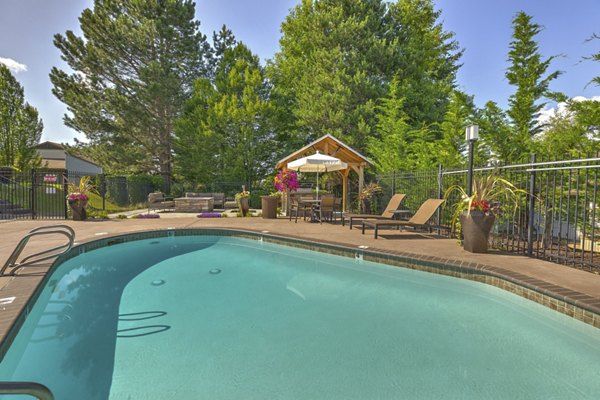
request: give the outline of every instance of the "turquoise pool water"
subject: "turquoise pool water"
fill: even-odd
[[[195,236],[142,240],[94,250],[63,263],[56,269],[0,366],[0,380],[33,380],[49,386],[59,399],[598,399],[600,392],[600,330],[496,288],[473,282],[233,237]]]

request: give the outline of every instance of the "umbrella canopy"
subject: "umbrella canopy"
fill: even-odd
[[[322,154],[320,154],[318,150],[315,154],[298,159],[287,164],[287,168],[293,170],[301,172],[317,172],[317,199],[319,186],[318,183],[318,172],[328,172],[346,169],[348,165],[337,158],[328,155]]]

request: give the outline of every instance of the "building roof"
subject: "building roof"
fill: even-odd
[[[47,141],[42,143],[41,143],[36,146],[37,149],[58,150],[63,150],[65,149],[63,145],[58,143]]]
[[[97,163],[86,157],[79,154],[73,154],[72,148],[66,148],[63,144],[47,141],[37,145],[36,148],[39,150],[61,150],[65,151],[65,153],[70,155],[70,156],[86,162],[92,164],[96,166],[101,167],[101,165]]]
[[[309,144],[279,161],[276,166],[276,169],[285,168],[289,162],[302,157],[308,153],[313,153],[317,151],[337,158],[346,163],[356,165],[370,164],[373,165],[373,162],[338,139],[329,134],[327,134]]]

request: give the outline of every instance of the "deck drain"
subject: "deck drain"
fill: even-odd
[[[155,280],[151,282],[151,285],[156,286],[160,286],[166,283],[166,281],[161,279],[159,280]]]
[[[219,274],[221,273],[221,269],[216,268],[209,270],[209,273],[214,275]]]

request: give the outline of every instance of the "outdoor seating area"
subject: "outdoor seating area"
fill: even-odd
[[[186,192],[184,197],[174,198],[166,198],[162,192],[155,192],[148,195],[148,211],[166,211],[168,210],[183,213],[211,212],[215,209],[221,209],[225,208],[226,202],[224,193],[206,193]]]

